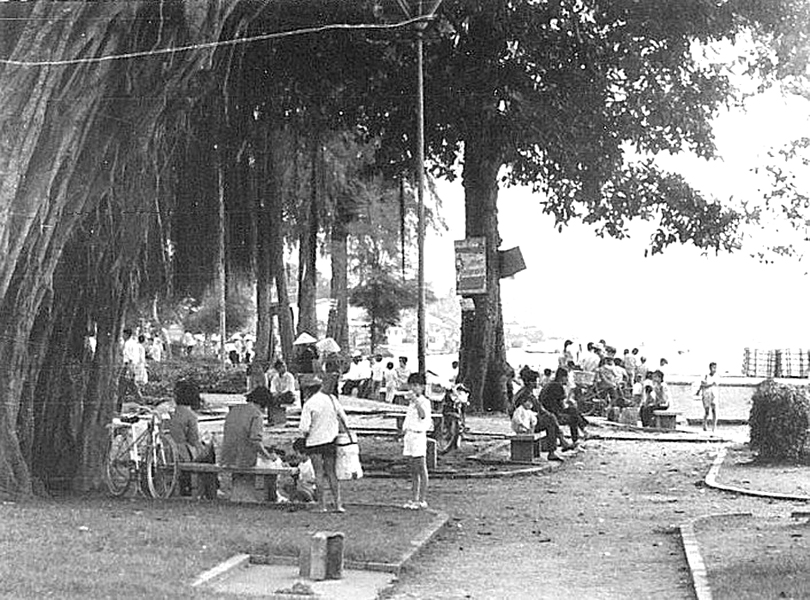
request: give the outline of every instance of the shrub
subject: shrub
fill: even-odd
[[[781,384],[769,379],[758,385],[752,399],[752,406],[749,418],[751,448],[758,453],[758,457],[763,460],[786,460],[797,459],[800,455],[807,437],[807,431],[809,423],[810,398],[806,387]]]
[[[184,358],[157,363],[153,362],[148,363],[149,377],[149,382],[142,387],[142,392],[146,396],[162,400],[172,398],[175,382],[182,379],[194,379],[202,393],[244,393],[246,389],[246,365],[222,365],[219,360],[212,358]]]

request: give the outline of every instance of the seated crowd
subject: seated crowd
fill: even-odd
[[[572,341],[567,340],[559,357],[559,368],[552,378],[552,369],[545,369],[542,376],[528,367],[523,367],[518,376],[523,386],[516,396],[513,405],[520,421],[527,418],[523,411],[517,411],[522,399],[517,397],[527,388],[534,389],[538,398],[547,398],[532,404],[528,409],[535,413],[539,421],[543,421],[543,416],[538,407],[538,403],[557,418],[557,423],[583,425],[579,412],[573,414],[572,409],[583,408],[578,401],[583,396],[584,388],[589,388],[591,398],[596,400],[594,411],[605,411],[609,419],[617,419],[622,410],[628,408],[637,410],[643,427],[652,427],[654,423],[653,413],[657,410],[665,410],[669,407],[670,395],[665,379],[665,372],[668,362],[664,357],[660,359],[659,368],[654,370],[649,367],[645,356],[639,356],[639,348],[625,349],[621,358],[617,354],[616,349],[603,341],[587,343],[586,349],[576,358],[571,350]],[[591,383],[579,386],[575,378],[575,371],[591,374],[586,380]],[[577,437],[574,427],[571,432],[571,439],[575,444]],[[546,429],[538,424],[537,429]]]

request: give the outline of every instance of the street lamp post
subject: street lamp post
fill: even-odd
[[[415,24],[416,33],[417,71],[417,130],[416,151],[417,185],[417,235],[418,269],[417,281],[418,289],[417,316],[417,346],[418,372],[424,374],[426,370],[425,350],[426,346],[426,315],[425,311],[426,299],[424,268],[425,216],[424,198],[426,185],[425,174],[424,135],[424,79],[423,34],[429,20],[432,19],[442,0],[430,0],[426,12],[423,0],[418,0],[417,15],[424,18]],[[397,0],[407,19],[413,17],[405,0]]]
[[[425,215],[424,197],[425,189],[424,140],[424,84],[423,61],[423,38],[424,22],[418,24],[416,50],[417,48],[417,147],[416,152],[418,173],[417,178],[418,185],[417,190],[418,206],[417,210],[418,232],[417,236],[418,268],[417,339],[418,373],[426,374],[426,360],[425,356],[426,342],[426,306],[426,299],[424,269]],[[420,13],[422,7],[420,1]]]

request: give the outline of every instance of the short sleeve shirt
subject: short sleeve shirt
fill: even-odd
[[[403,424],[403,431],[424,432],[430,430],[432,424],[431,413],[431,406],[430,401],[422,395],[417,397],[413,403],[409,404]],[[420,418],[417,408],[418,404],[423,410],[424,418]]]

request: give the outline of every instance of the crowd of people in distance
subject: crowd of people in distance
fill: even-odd
[[[646,357],[639,355],[639,348],[625,349],[620,357],[616,349],[603,340],[588,343],[582,352],[575,353],[572,340],[566,340],[559,356],[556,373],[547,367],[541,374],[528,367],[522,367],[518,374],[522,387],[514,396],[512,407],[513,431],[520,432],[546,430],[553,443],[555,438],[565,450],[567,442],[559,434],[559,424],[568,424],[571,430],[571,443],[577,443],[579,429],[583,430],[587,422],[580,412],[579,401],[582,389],[573,378],[576,372],[589,373],[594,398],[605,399],[605,410],[609,418],[615,418],[623,408],[637,408],[642,426],[653,427],[653,412],[669,408],[670,393],[664,378],[669,361],[662,357],[656,369],[649,368]],[[556,452],[552,451],[549,458],[558,459]]]
[[[558,359],[558,370],[556,374],[547,367],[541,375],[526,367],[521,368],[518,378],[525,389],[527,380],[522,375],[529,373],[530,382],[536,390],[535,395],[542,395],[542,391],[552,382],[559,382],[566,391],[564,406],[579,406],[578,400],[583,390],[574,379],[578,371],[589,373],[595,397],[606,399],[606,410],[608,418],[615,418],[625,408],[637,409],[642,426],[654,427],[654,411],[667,410],[670,406],[671,394],[665,378],[669,366],[668,359],[662,357],[654,368],[649,365],[645,356],[640,355],[638,348],[627,349],[619,356],[616,348],[601,340],[597,342],[588,342],[585,349],[576,354],[572,340],[566,340]],[[696,393],[703,403],[704,408],[703,429],[716,429],[719,394],[719,385],[717,379],[717,364],[712,362],[706,375],[702,378]],[[536,401],[529,409],[536,413],[540,422],[542,417]],[[538,376],[540,382],[534,385],[532,372]],[[516,411],[520,403],[516,400],[512,405]],[[527,418],[524,414],[520,414],[518,420]]]

